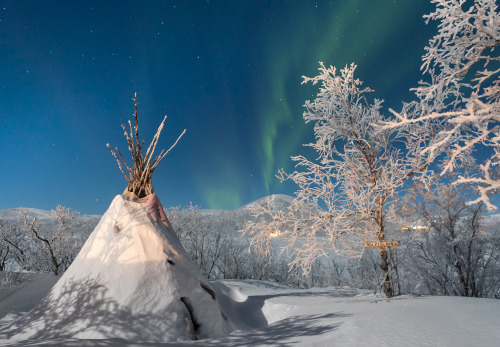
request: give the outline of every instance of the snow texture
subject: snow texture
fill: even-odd
[[[125,336],[102,340],[65,338],[58,337],[37,339],[36,345],[53,346],[187,346],[191,345],[224,347],[244,346],[409,346],[497,346],[500,339],[500,300],[439,296],[401,296],[390,299],[382,298],[367,291],[354,290],[347,287],[338,287],[299,289],[282,286],[270,282],[230,280],[211,284],[223,309],[239,329],[231,334],[219,338],[194,341],[160,343],[142,342],[131,342]],[[0,307],[13,307],[11,301],[17,299],[13,295],[7,298],[0,298]],[[33,276],[33,285],[18,289],[20,294],[44,280],[41,276]],[[15,341],[6,339],[0,330],[0,345],[15,345]],[[21,341],[16,345],[27,346],[27,341]],[[133,328],[134,320],[125,323]]]
[[[28,315],[10,325],[1,333],[12,341],[21,340],[47,340],[74,338],[83,339],[99,339],[122,338],[133,342],[148,341],[159,342],[191,340],[223,336],[234,330],[233,325],[221,310],[210,285],[201,275],[187,254],[165,216],[156,195],[151,195],[141,200],[129,201],[126,197],[119,195],[114,200],[70,267],[62,276],[49,293]]]

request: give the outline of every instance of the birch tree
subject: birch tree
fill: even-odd
[[[370,102],[368,96],[372,89],[362,86],[362,82],[353,76],[357,65],[352,65],[341,70],[339,75],[334,67],[326,67],[320,62],[319,75],[313,78],[303,77],[303,83],[321,84],[315,100],[305,102],[304,121],[314,123],[315,142],[305,145],[312,147],[318,155],[317,160],[310,160],[301,155],[293,157],[297,170],[290,174],[280,170],[279,175],[280,180],[291,180],[299,186],[291,207],[284,211],[277,211],[272,208],[272,201],[268,201],[268,205],[255,207],[253,214],[261,220],[249,222],[244,230],[250,237],[252,245],[258,252],[266,254],[271,248],[271,237],[278,232],[287,242],[286,250],[292,253],[292,265],[301,267],[307,272],[316,259],[333,251],[351,256],[362,255],[364,241],[387,241],[386,230],[387,222],[395,219],[393,208],[398,199],[398,191],[409,177],[425,169],[428,164],[422,159],[419,139],[405,137],[405,133],[391,130],[376,131],[374,125],[386,120],[381,111],[382,101],[377,99]],[[388,298],[393,295],[390,279],[387,247],[380,247],[383,292]]]
[[[414,89],[417,100],[404,105],[401,112],[392,111],[396,118],[380,122],[382,129],[404,128],[419,123],[423,125],[413,135],[427,139],[427,146],[422,151],[422,155],[427,155],[431,161],[440,158],[442,167],[441,175],[452,172],[462,160],[474,152],[479,153],[480,163],[480,175],[473,175],[466,173],[457,177],[454,184],[472,184],[476,186],[478,197],[470,200],[470,204],[482,202],[490,211],[497,209],[490,200],[490,195],[499,192],[500,186],[499,166],[500,162],[500,59],[498,47],[500,43],[500,14],[495,0],[432,0],[436,5],[436,11],[424,17],[427,23],[432,20],[438,21],[438,31],[426,47],[421,68],[427,79]]]
[[[192,204],[183,209],[177,208],[172,208],[166,211],[168,218],[187,252],[191,258],[198,266],[203,275],[210,279],[228,278],[229,273],[238,275],[238,270],[234,271],[233,268],[243,267],[247,261],[244,250],[248,248],[237,232],[236,221],[231,217],[229,212],[225,211],[217,216],[203,214],[199,207]]]
[[[31,250],[30,255],[34,262],[47,264],[38,264],[39,268],[43,269],[43,265],[57,276],[67,269],[80,250],[82,242],[74,237],[74,233],[80,229],[85,228],[88,224],[86,218],[81,218],[78,212],[60,205],[58,205],[55,210],[51,210],[51,214],[56,226],[48,231],[42,232],[40,223],[34,217],[30,222],[28,219],[28,210],[22,211],[22,216],[24,223],[24,227],[27,232],[32,234],[33,239],[41,246]],[[50,261],[44,261],[46,257]]]
[[[12,223],[7,223],[1,220],[0,225],[0,271],[8,271],[17,267],[22,270],[25,270],[27,263],[27,257],[25,252],[26,244],[30,241],[18,226],[13,225]]]
[[[500,237],[496,235],[498,231],[498,225],[485,217],[485,210],[483,202],[470,206],[466,205],[468,190],[467,185],[453,186],[445,182],[454,177],[434,175],[420,181],[415,181],[405,197],[406,201],[402,209],[402,214],[408,216],[409,220],[426,227],[417,234],[410,247],[411,254],[409,268],[414,274],[414,278],[420,278],[430,294],[439,295],[456,295],[476,297],[497,297],[500,293]]]

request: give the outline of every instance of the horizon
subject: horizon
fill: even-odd
[[[271,196],[279,196],[279,195],[293,198],[293,196],[285,194],[270,194],[272,195],[265,196],[249,202],[233,209],[219,209],[203,208],[197,205],[192,206],[197,207],[201,210],[229,211],[234,211],[244,207],[248,205],[264,199]],[[42,209],[30,207],[22,206],[17,206],[19,207],[0,208],[0,212],[10,210],[18,210],[25,209],[29,212],[34,210],[49,213],[56,208],[55,207],[51,209]],[[62,206],[71,210],[77,212],[82,216],[101,216],[105,213],[107,209],[101,213],[95,214],[85,214],[68,206]],[[162,206],[165,209],[172,209],[179,208],[183,209],[189,207],[189,205],[179,206],[163,206],[163,203]]]

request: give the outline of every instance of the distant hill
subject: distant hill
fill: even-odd
[[[45,231],[50,230],[56,227],[57,223],[52,215],[51,211],[29,208],[13,208],[9,209],[0,209],[0,223],[2,224],[13,225],[18,227],[22,226],[24,222],[22,219],[21,212],[27,210],[28,223],[30,222],[35,218],[40,225],[40,229],[42,233]],[[99,215],[79,215],[77,219],[86,219],[87,225],[79,230],[77,230],[74,236],[79,239],[86,240],[101,218]]]
[[[31,208],[12,208],[8,209],[0,209],[0,223],[12,224],[18,226],[22,226],[21,213],[22,210],[28,210],[28,220],[31,221],[35,217],[40,224],[42,231],[55,227],[56,223],[50,211]],[[265,206],[267,197],[263,197],[234,210],[204,209],[200,209],[199,212],[202,216],[209,218],[217,218],[223,215],[227,218],[236,221],[237,226],[242,228],[251,217],[251,213],[250,209],[258,205]],[[81,215],[77,218],[84,218],[88,221],[88,226],[79,231],[77,237],[85,239],[89,236],[102,217],[101,215]],[[281,194],[269,195],[272,199],[272,210],[281,210],[287,208],[293,202],[293,197]]]
[[[269,197],[272,201],[272,210],[282,210],[290,206],[294,198],[292,196],[281,194],[275,194],[273,195],[267,196],[260,199],[256,200],[241,207],[236,210],[248,210],[257,206],[265,206]]]

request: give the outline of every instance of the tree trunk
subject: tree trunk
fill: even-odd
[[[398,270],[398,265],[397,267],[398,261],[398,254],[397,250],[392,250],[388,247],[388,254],[390,258],[390,266],[393,271],[394,277],[393,275],[393,280],[394,284],[397,284],[397,294],[395,295],[401,295],[401,283]]]
[[[387,247],[381,246],[380,248],[381,262],[380,266],[382,271],[383,285],[383,291],[387,298],[393,297],[393,292],[389,274],[389,269],[388,254]],[[380,242],[385,242],[384,220],[382,215],[383,214],[379,212],[377,217],[379,222],[379,231],[378,238]]]
[[[384,293],[385,294],[387,298],[389,298],[393,297],[393,294],[392,287],[389,275],[389,268],[388,255],[387,248],[385,247],[381,247],[380,249],[381,261],[382,276],[384,281],[383,283],[383,287]]]

